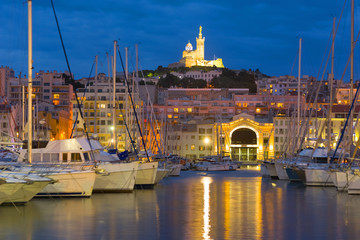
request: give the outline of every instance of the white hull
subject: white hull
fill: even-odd
[[[3,203],[25,203],[29,201],[37,194],[46,187],[49,183],[50,182],[42,181],[36,181],[29,184],[23,184],[21,188],[16,191],[15,193],[10,196],[8,200]]]
[[[11,200],[13,194],[15,194],[18,190],[22,188],[24,184],[22,183],[2,183],[0,186],[0,204],[5,203],[3,202]]]
[[[264,163],[266,167],[268,170],[270,177],[274,179],[278,179],[278,176],[276,170],[275,165],[276,164],[272,163],[266,162],[268,163]]]
[[[122,163],[113,163],[100,163],[96,169],[96,177],[94,187],[94,191],[101,192],[129,192],[133,191],[135,183],[137,170],[138,170],[138,162]]]
[[[348,194],[360,194],[360,178],[359,171],[356,171],[352,172],[348,172]]]
[[[182,166],[181,164],[174,164],[176,165],[171,165],[170,168],[169,176],[180,176],[180,174]]]
[[[136,174],[136,178],[135,183],[137,185],[150,186],[150,187],[154,185],[155,183],[156,175],[158,166],[158,162],[149,162],[145,163],[139,163],[138,170]]]
[[[156,175],[155,184],[157,184],[163,179],[169,175],[170,171],[169,169],[159,168],[158,167]]]
[[[289,179],[286,171],[286,164],[285,164],[281,162],[275,162],[275,167],[277,175],[280,180],[287,180]]]
[[[328,168],[305,168],[305,172],[306,184],[308,186],[334,186],[334,184],[331,178],[329,173]]]
[[[37,194],[36,197],[47,197],[51,196],[60,197],[90,197],[92,193],[96,175],[94,171],[70,171],[68,172],[58,172],[46,174],[45,173],[46,177],[53,179],[56,183],[47,185],[44,189]]]
[[[330,170],[330,175],[331,179],[333,182],[338,191],[347,191],[348,189],[349,175],[348,171],[332,170]]]
[[[270,174],[265,164],[261,164],[260,169],[260,170],[262,177],[270,177]]]

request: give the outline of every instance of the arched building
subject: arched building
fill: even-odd
[[[272,129],[274,124],[270,123],[262,123],[255,121],[254,116],[242,113],[233,117],[233,121],[226,123],[221,124],[223,133],[221,134],[224,142],[223,145],[220,140],[219,147],[225,146],[225,149],[220,150],[223,151],[228,152],[233,160],[247,161],[251,161],[262,160],[265,158],[274,158],[274,135]]]

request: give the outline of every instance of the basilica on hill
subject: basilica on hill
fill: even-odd
[[[196,48],[194,51],[192,45],[189,40],[187,45],[185,46],[185,50],[183,51],[182,58],[176,65],[179,65],[187,67],[198,66],[208,66],[210,67],[215,66],[219,68],[224,68],[224,66],[221,58],[219,58],[212,60],[205,60],[204,57],[204,47],[205,37],[202,36],[202,28],[200,25],[199,31],[199,35],[196,39]]]

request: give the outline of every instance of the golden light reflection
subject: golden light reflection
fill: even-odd
[[[203,197],[204,201],[203,216],[203,222],[204,226],[203,227],[203,239],[207,240],[210,239],[211,239],[209,234],[210,232],[211,225],[210,224],[210,185],[212,181],[212,178],[210,177],[203,177],[201,181],[203,183],[204,187],[204,193]]]

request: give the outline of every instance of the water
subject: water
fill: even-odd
[[[345,239],[360,239],[360,196],[349,196],[345,193],[338,193],[334,188],[306,187],[300,184],[261,178],[259,170],[252,168],[228,172],[203,173],[190,171],[181,173],[181,177],[167,178],[153,190],[139,190],[126,194],[95,194],[89,199],[34,199],[25,206],[0,206],[0,239],[25,239],[29,240],[50,239],[74,239],[78,240],[99,239],[190,239]]]

